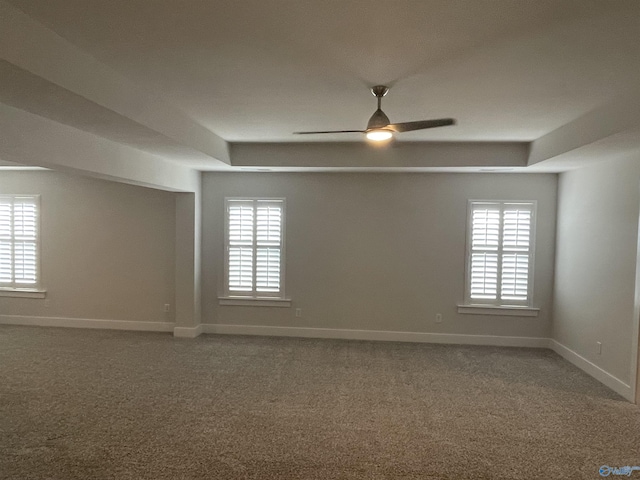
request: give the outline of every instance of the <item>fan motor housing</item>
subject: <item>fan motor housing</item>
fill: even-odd
[[[371,117],[368,122],[367,126],[367,130],[379,128],[383,128],[387,126],[391,123],[388,117],[381,109],[377,109]]]

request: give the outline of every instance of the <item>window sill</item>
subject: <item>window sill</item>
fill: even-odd
[[[291,299],[274,298],[266,297],[259,297],[255,298],[251,297],[218,297],[219,305],[224,306],[241,306],[264,307],[283,307],[281,308],[291,307]]]
[[[512,316],[531,317],[537,317],[539,313],[539,308],[512,306],[479,305],[478,305],[458,305],[457,311],[461,314],[484,315]]]
[[[0,297],[8,297],[31,298],[46,298],[46,290],[32,289],[24,289],[4,288],[0,288]]]

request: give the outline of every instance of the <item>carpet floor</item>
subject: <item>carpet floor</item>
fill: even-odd
[[[0,331],[0,479],[138,479],[597,479],[600,466],[640,466],[640,410],[549,350],[418,344],[233,336],[202,336],[194,340],[174,339],[170,334],[1,326]]]

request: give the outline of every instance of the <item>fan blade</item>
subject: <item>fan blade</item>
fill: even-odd
[[[410,131],[432,128],[453,125],[457,122],[453,119],[449,118],[444,119],[440,119],[417,121],[400,123],[390,124],[386,127],[392,130],[399,133]]]
[[[338,130],[336,131],[315,131],[295,132],[292,133],[296,134],[300,134],[304,135],[309,134],[321,134],[342,133],[365,133],[365,131],[361,130]]]

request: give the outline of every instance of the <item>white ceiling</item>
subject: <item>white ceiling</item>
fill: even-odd
[[[636,0],[547,0],[525,1],[501,0],[344,0],[192,0],[188,2],[135,0],[8,0],[11,5],[77,48],[77,55],[86,54],[145,92],[185,114],[187,118],[230,143],[361,142],[360,134],[295,136],[294,130],[363,129],[376,104],[367,87],[380,83],[393,87],[382,105],[393,122],[445,117],[457,118],[457,126],[401,134],[400,142],[533,142],[623,97],[640,102],[637,86],[640,75],[640,2]],[[198,168],[217,169],[220,163],[211,163],[212,151],[177,138],[176,129],[160,128],[111,105],[101,96],[77,91],[71,84],[25,68],[29,64],[13,61],[0,70],[1,102]],[[608,137],[613,149],[635,152],[640,146],[635,117],[620,127],[621,144]],[[60,61],[70,61],[70,72],[81,63],[66,55]]]

